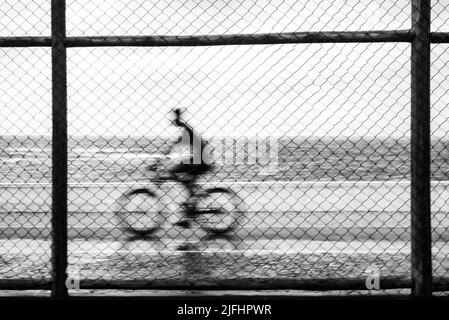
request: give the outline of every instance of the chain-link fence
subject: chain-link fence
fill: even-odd
[[[448,64],[447,55],[449,6],[442,1],[424,1],[216,1],[51,1],[5,1],[0,10],[1,80],[0,106],[3,116],[0,126],[1,161],[0,280],[1,289],[50,289],[58,298],[87,289],[239,289],[355,290],[371,293],[405,289],[422,296],[430,294],[433,273],[434,291],[447,290],[448,166],[447,140]],[[185,165],[193,150],[201,154],[199,163]],[[183,111],[177,120],[173,110],[179,108]]]

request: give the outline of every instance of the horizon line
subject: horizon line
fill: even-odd
[[[342,138],[363,139],[406,139],[410,140],[412,136],[396,135],[392,136],[384,135],[339,135],[341,136],[333,135],[238,135],[240,136],[232,135],[218,135],[214,136],[204,136],[204,139],[218,139],[231,138],[235,139],[242,138],[279,138],[283,139],[287,138],[291,139],[300,138],[315,138],[319,139],[328,138],[338,139]],[[170,139],[178,135],[80,135],[74,134],[76,135],[68,135],[68,139],[73,138],[120,138],[124,139],[129,138],[166,138]],[[0,137],[4,137],[45,138],[52,138],[52,134],[29,134],[31,135],[23,134],[0,134]],[[431,136],[431,139],[440,139],[446,138],[446,134],[442,136]]]

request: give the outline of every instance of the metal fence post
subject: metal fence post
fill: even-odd
[[[51,5],[52,53],[52,162],[52,282],[52,296],[59,299],[67,297],[68,293],[65,283],[66,279],[67,259],[67,97],[66,66],[65,27],[65,0],[52,0]]]
[[[432,296],[431,229],[430,175],[430,53],[430,0],[412,0],[412,29],[415,35],[411,45],[411,241],[412,285],[412,294],[417,297],[428,297]]]

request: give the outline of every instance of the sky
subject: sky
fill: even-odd
[[[159,48],[68,48],[68,118],[70,135],[140,135],[151,136],[176,134],[176,129],[170,125],[170,109],[177,107],[185,108],[187,120],[204,136],[386,136],[404,137],[409,135],[410,117],[410,45],[405,43],[376,43],[372,44],[295,44],[264,46],[173,47]],[[173,35],[316,31],[408,29],[410,25],[410,1],[326,0],[322,1],[216,0],[153,1],[119,0],[67,0],[67,36],[106,35]],[[0,53],[0,134],[51,134],[51,64],[49,48],[1,48]],[[6,0],[0,6],[0,36],[49,35],[49,1],[18,1]],[[449,131],[449,45],[433,45],[432,50],[432,128],[435,136],[445,136]],[[433,31],[449,31],[449,3],[433,0]]]

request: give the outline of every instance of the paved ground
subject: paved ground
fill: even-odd
[[[334,212],[247,212],[243,221],[242,226],[235,231],[235,237],[248,240],[269,239],[284,239],[334,241],[360,241],[367,240],[408,241],[410,237],[410,217],[408,211],[388,212],[351,212],[342,211]],[[74,239],[78,238],[85,239],[116,240],[125,238],[122,232],[118,227],[113,213],[90,213],[70,213],[68,221],[69,225],[68,230],[69,238]],[[0,238],[9,239],[15,238],[22,239],[50,239],[50,213],[9,213],[0,215]],[[433,237],[435,241],[449,241],[448,216],[445,212],[438,212],[433,214]],[[157,236],[176,239],[184,232],[181,228],[172,227],[168,222]],[[171,222],[176,221],[177,217],[172,217]]]
[[[69,222],[69,262],[71,269],[78,270],[81,279],[112,279],[116,280],[137,279],[187,279],[296,278],[305,279],[347,277],[365,277],[368,268],[377,267],[382,276],[396,276],[406,278],[410,277],[410,221],[408,185],[399,183],[359,184],[305,184],[298,187],[283,184],[242,187],[241,193],[246,194],[245,202],[253,204],[246,209],[246,220],[231,238],[205,239],[202,230],[187,231],[167,225],[158,233],[156,238],[127,242],[115,223],[110,204],[122,190],[113,186],[83,187],[71,191]],[[50,216],[48,209],[48,191],[39,186],[18,192],[9,191],[10,196],[3,194],[0,213],[0,279],[41,279],[50,277]],[[449,218],[446,201],[449,188],[445,184],[436,186],[433,199],[436,210],[433,214],[434,256],[433,262],[436,278],[449,275],[449,231]],[[10,208],[17,210],[11,214]]]
[[[116,280],[133,279],[190,279],[259,278],[322,278],[361,277],[366,276],[368,268],[377,268],[382,276],[397,276],[406,278],[410,277],[410,244],[406,242],[370,241],[335,242],[331,241],[277,240],[242,241],[237,239],[231,240],[219,239],[212,241],[204,241],[191,240],[186,250],[179,250],[179,246],[186,244],[185,240],[162,239],[157,241],[141,240],[131,242],[74,240],[69,242],[69,265],[84,279],[112,279]],[[30,278],[36,279],[49,277],[50,267],[50,242],[46,240],[4,240],[0,241],[0,274],[3,279]],[[434,245],[434,266],[437,277],[449,275],[449,244],[439,242]]]
[[[204,183],[205,187],[220,186],[233,189],[243,201],[247,211],[254,212],[336,212],[340,211],[351,212],[357,211],[364,212],[385,212],[410,211],[410,181],[302,181],[280,182],[272,181],[242,182],[224,181],[215,183]],[[154,190],[154,185],[150,183],[87,183],[69,184],[68,201],[69,212],[96,212],[107,213],[113,209],[115,201],[125,192],[133,188],[148,187]],[[25,184],[0,184],[0,212],[8,213],[13,212],[49,212],[51,203],[51,185],[35,183]],[[432,211],[437,212],[449,212],[449,182],[445,181],[432,182]],[[178,184],[163,184],[161,193],[164,203],[170,205],[174,199],[181,199],[185,190]]]
[[[239,237],[246,239],[288,239],[349,241],[362,240],[374,240],[405,241],[409,240],[410,218],[410,181],[333,181],[299,182],[258,182],[226,182],[219,183],[236,191],[242,200],[242,205],[246,218],[243,227],[237,231]],[[146,186],[128,183],[112,184],[91,184],[70,184],[69,193],[69,238],[117,239],[121,236],[116,226],[113,215],[115,201],[126,191],[133,187]],[[23,184],[21,185],[0,185],[1,192],[0,203],[0,238],[10,238],[47,239],[50,233],[50,218],[51,188],[44,184]],[[449,241],[449,187],[446,181],[432,183],[432,220],[434,240]],[[165,185],[163,202],[167,205],[167,216],[180,211],[176,204],[183,200],[182,192],[176,184]],[[166,228],[166,236],[175,239],[180,230]]]

